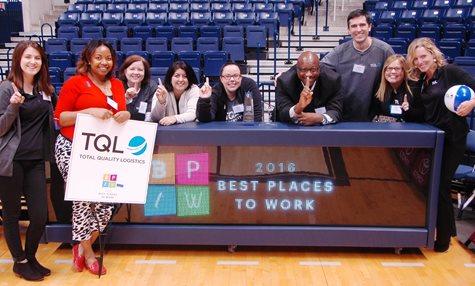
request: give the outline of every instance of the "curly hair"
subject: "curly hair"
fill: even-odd
[[[431,39],[426,37],[417,38],[412,41],[408,48],[407,58],[407,62],[409,66],[409,78],[413,80],[419,80],[421,72],[415,64],[415,57],[416,49],[420,47],[424,47],[427,51],[433,55],[435,59],[435,63],[437,66],[439,68],[447,64],[447,62],[444,55]]]

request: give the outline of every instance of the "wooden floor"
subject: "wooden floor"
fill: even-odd
[[[228,252],[226,247],[220,246],[207,247],[199,246],[125,246],[111,245],[107,246],[104,263],[107,267],[109,273],[99,278],[87,272],[75,273],[71,271],[71,246],[57,243],[41,244],[37,256],[40,262],[51,269],[53,274],[38,284],[47,285],[129,285],[137,286],[154,285],[174,286],[179,285],[217,285],[221,286],[232,285],[328,285],[332,286],[339,285],[426,285],[430,286],[441,285],[475,285],[475,253],[454,238],[450,250],[446,253],[438,253],[424,249],[404,249],[400,255],[395,254],[393,249],[353,248],[316,248],[238,247],[234,253]],[[3,236],[3,230],[0,226],[0,285],[31,285],[32,283],[15,277],[12,271],[12,261]]]

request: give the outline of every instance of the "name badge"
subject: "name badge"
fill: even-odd
[[[390,105],[390,113],[393,114],[401,115],[402,114],[402,110],[400,105]]]
[[[114,101],[111,97],[107,97],[107,104],[116,110],[118,110],[118,106],[117,102]]]
[[[354,64],[353,69],[352,71],[358,73],[363,74],[365,70],[365,66],[364,65]]]
[[[145,114],[146,112],[147,107],[147,103],[142,101],[139,106],[138,112],[142,114]]]
[[[233,112],[236,113],[240,113],[244,112],[244,105],[242,104],[237,105],[233,106]]]
[[[320,107],[315,109],[315,113],[320,114],[325,114],[326,112],[326,108],[324,107]]]

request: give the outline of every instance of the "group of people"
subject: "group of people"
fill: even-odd
[[[26,280],[41,280],[52,272],[37,261],[36,252],[47,221],[47,200],[44,162],[49,161],[58,168],[63,180],[67,180],[75,122],[78,113],[88,114],[103,120],[112,119],[120,123],[130,119],[158,122],[161,126],[194,121],[243,121],[244,97],[250,93],[253,99],[254,121],[262,121],[261,95],[255,81],[242,75],[239,65],[229,62],[221,68],[219,83],[212,87],[207,79],[200,89],[194,70],[188,64],[179,60],[170,66],[163,81],[151,79],[149,62],[137,55],[128,57],[119,69],[118,79],[114,75],[118,60],[115,49],[105,40],[92,40],[85,46],[77,63],[76,75],[67,80],[57,98],[49,78],[46,55],[37,43],[30,41],[20,42],[14,50],[11,70],[7,80],[0,84],[0,194],[5,239],[14,260],[13,272]],[[388,44],[369,36],[372,26],[370,17],[365,10],[355,10],[348,15],[347,24],[352,40],[338,46],[320,61],[317,54],[309,51],[303,52],[299,57],[296,65],[278,76],[276,83],[276,120],[301,125],[331,124],[341,121],[417,121],[429,123],[445,131],[445,137],[440,184],[435,251],[444,252],[449,248],[450,238],[456,234],[454,217],[450,196],[450,181],[464,153],[466,136],[469,129],[465,118],[475,106],[475,99],[462,103],[455,114],[444,106],[444,94],[452,85],[465,84],[475,90],[475,80],[459,67],[446,63],[443,55],[430,38],[415,39],[408,48],[407,57],[395,54]],[[109,222],[114,208],[110,204],[79,202],[72,202],[73,269],[80,272],[85,269],[94,274],[99,274],[100,268],[92,247],[93,243]],[[21,243],[19,223],[21,209],[20,196],[26,197],[30,221],[26,235],[25,248]],[[103,265],[100,275],[108,271]],[[60,128],[57,136],[54,122]]]

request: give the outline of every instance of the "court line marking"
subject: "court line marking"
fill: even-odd
[[[217,265],[259,265],[259,261],[217,261]]]
[[[68,260],[55,260],[54,263],[57,264],[72,264],[72,260],[70,259],[66,259]]]
[[[418,262],[381,262],[381,265],[387,267],[425,267],[424,263]]]
[[[11,259],[0,259],[0,263],[3,264],[7,264],[15,262]]]
[[[135,264],[158,264],[165,265],[163,264],[172,265],[176,264],[176,260],[137,260],[136,259]]]
[[[463,265],[466,267],[469,268],[475,268],[475,264],[473,263],[467,263]]]
[[[338,261],[333,262],[329,261],[323,261],[319,262],[315,261],[302,261],[298,263],[300,264],[298,265],[303,266],[342,266],[342,263]]]

